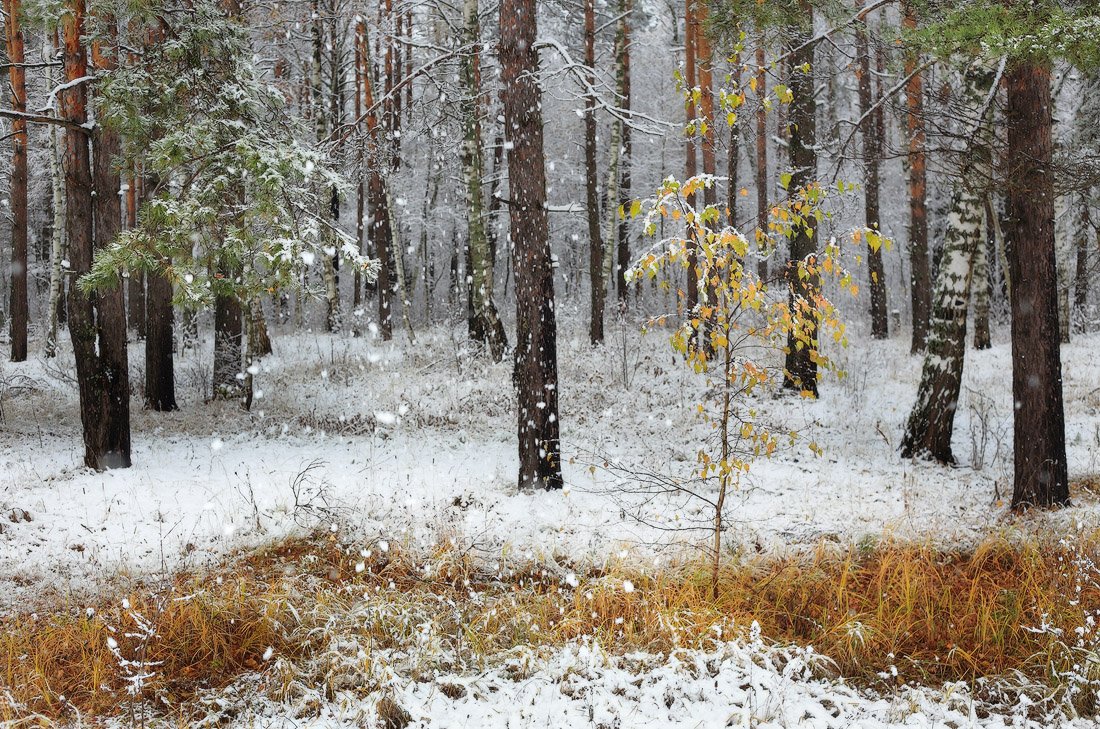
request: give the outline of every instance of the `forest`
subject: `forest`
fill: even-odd
[[[0,470],[0,727],[594,727],[864,727],[1094,728],[1100,720],[1100,374],[1092,349],[1100,338],[1100,6],[1086,0],[4,0],[0,118]]]

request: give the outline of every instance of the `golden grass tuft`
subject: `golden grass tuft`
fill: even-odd
[[[204,691],[220,689],[246,673],[264,673],[276,697],[284,697],[290,680],[323,683],[339,672],[289,668],[324,660],[330,639],[350,640],[373,650],[421,645],[423,625],[430,625],[437,644],[410,671],[461,670],[493,660],[517,646],[557,646],[579,638],[595,639],[608,652],[669,650],[732,635],[756,621],[768,640],[808,645],[833,659],[837,673],[879,687],[904,681],[930,683],[1017,674],[1045,683],[1075,661],[1075,629],[1100,609],[1100,573],[1082,580],[1081,570],[1094,570],[1088,559],[1100,560],[1100,536],[1078,533],[1070,545],[1051,537],[1016,541],[993,536],[972,550],[944,550],[925,545],[890,541],[845,551],[823,548],[802,556],[754,558],[724,566],[717,600],[711,597],[709,565],[691,562],[650,573],[617,568],[580,574],[576,588],[566,583],[563,568],[551,564],[494,570],[445,544],[426,559],[375,550],[369,557],[329,536],[287,542],[228,563],[211,575],[179,575],[171,585],[128,597],[128,608],[111,599],[92,606],[70,606],[49,615],[6,617],[0,637],[0,720],[41,716],[50,719],[120,715],[140,702],[170,716],[187,717]],[[145,667],[150,675],[137,698],[127,694],[127,677]],[[155,626],[154,638],[133,637],[138,619]],[[119,655],[140,665],[123,667],[107,638],[117,640]],[[352,661],[352,670],[369,674],[373,652],[362,666]],[[1083,637],[1084,648],[1095,648],[1097,636],[1090,632]],[[365,678],[360,688],[366,693],[379,687]],[[1042,624],[1064,630],[1035,631]]]

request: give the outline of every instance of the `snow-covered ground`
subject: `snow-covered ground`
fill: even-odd
[[[991,712],[960,683],[937,689],[905,686],[886,696],[863,693],[842,681],[820,677],[829,660],[807,649],[769,647],[750,636],[744,640],[716,642],[708,649],[675,651],[670,655],[635,653],[617,657],[606,654],[597,646],[579,642],[558,650],[521,650],[500,664],[478,673],[436,675],[433,679],[412,680],[395,674],[377,655],[371,660],[386,687],[364,695],[350,687],[323,701],[321,692],[298,691],[290,702],[273,702],[255,698],[263,689],[264,678],[252,675],[218,697],[232,711],[233,725],[270,729],[342,729],[346,727],[385,726],[378,717],[403,712],[409,727],[507,729],[594,727],[601,729],[626,729],[751,727],[755,729],[868,729],[949,727],[1047,729],[1050,723],[1027,718],[1027,699],[1005,713]],[[1062,729],[1094,727],[1092,720],[1063,720]],[[213,701],[209,724],[222,722],[225,715]],[[379,678],[359,673],[359,681]]]
[[[641,473],[687,475],[708,428],[694,412],[705,385],[673,360],[663,333],[640,336],[635,325],[613,327],[607,346],[592,350],[582,332],[567,328],[560,340],[562,430],[567,488],[561,493],[522,493],[515,488],[514,408],[509,367],[473,355],[461,330],[440,327],[392,342],[317,334],[279,336],[257,379],[258,399],[251,415],[232,403],[208,403],[210,349],[191,352],[177,359],[178,413],[159,414],[133,409],[134,467],[100,474],[83,468],[71,355],[0,366],[0,545],[0,573],[7,610],[25,610],[53,597],[110,589],[148,574],[200,567],[234,550],[321,528],[339,530],[348,538],[383,538],[413,549],[453,539],[478,554],[568,558],[575,563],[651,559],[691,548],[702,534],[676,529],[706,514],[689,501],[629,493]],[[555,650],[527,647],[482,671],[415,681],[396,666],[387,675],[384,691],[308,703],[308,711],[255,698],[268,673],[247,676],[216,700],[233,707],[234,725],[265,727],[371,726],[379,697],[393,697],[417,727],[494,727],[800,726],[829,727],[1030,726],[1025,706],[1002,715],[976,703],[962,686],[899,689],[895,696],[868,696],[811,668],[828,664],[807,649],[774,647],[743,638],[673,655],[607,656],[595,646],[576,644]],[[956,469],[901,459],[896,450],[921,369],[902,338],[873,343],[854,336],[851,348],[835,354],[850,375],[825,381],[819,402],[768,395],[753,405],[806,434],[800,444],[756,465],[734,502],[730,543],[775,551],[884,535],[965,543],[991,531],[1040,529],[1068,519],[1095,521],[1100,509],[1086,493],[1071,510],[1017,520],[1006,513],[1011,462],[1010,359],[1006,342],[984,352],[969,352],[955,438]],[[1071,478],[1084,479],[1100,471],[1100,372],[1092,361],[1100,336],[1081,336],[1063,350]],[[133,383],[141,383],[140,347],[133,347]],[[805,446],[812,439],[825,450],[818,458]]]
[[[692,407],[704,394],[701,380],[674,361],[662,332],[641,336],[631,324],[612,330],[607,346],[593,351],[580,331],[567,330],[560,344],[563,449],[567,487],[564,493],[522,493],[515,488],[514,406],[508,364],[494,365],[470,354],[462,331],[441,327],[392,342],[314,334],[280,336],[256,383],[262,394],[250,415],[233,403],[203,403],[202,393],[209,387],[210,351],[190,352],[176,361],[181,410],[166,414],[142,411],[136,397],[133,418],[134,467],[100,474],[82,468],[75,385],[61,373],[69,359],[0,365],[0,504],[2,511],[0,570],[9,607],[49,590],[93,589],[103,577],[193,567],[223,552],[330,524],[416,546],[451,538],[492,555],[501,548],[598,562],[623,552],[648,559],[665,544],[691,545],[702,535],[675,529],[702,515],[697,504],[676,500],[642,504],[643,495],[625,493],[640,472],[688,475],[707,430]],[[779,422],[806,429],[801,444],[753,467],[748,483],[736,494],[731,539],[768,550],[881,535],[964,541],[1015,522],[1005,512],[1011,469],[1010,362],[1007,342],[984,352],[968,351],[962,402],[956,420],[955,454],[962,465],[953,469],[899,458],[896,450],[920,372],[920,359],[909,355],[905,339],[871,342],[857,339],[838,356],[850,375],[825,381],[819,402],[768,396],[754,404]],[[1063,350],[1071,478],[1084,478],[1100,471],[1100,372],[1093,363],[1099,336],[1081,336]],[[1068,512],[1018,523],[1027,530],[1050,519],[1093,519],[1096,504],[1086,499]],[[141,383],[140,347],[133,347],[134,384]],[[818,458],[805,445],[812,439],[825,449]]]

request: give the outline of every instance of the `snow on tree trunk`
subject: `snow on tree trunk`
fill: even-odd
[[[984,223],[984,188],[991,174],[991,155],[986,98],[991,88],[994,74],[982,64],[976,63],[966,71],[963,92],[966,108],[976,116],[985,113],[985,117],[978,120],[978,131],[968,136],[971,142],[953,192],[932,305],[926,349],[916,401],[910,413],[901,445],[902,456],[912,458],[931,458],[945,464],[955,463],[951,446],[954,418],[958,407],[966,343],[966,330],[973,257],[983,235]]]
[[[48,327],[46,339],[45,352],[47,359],[56,356],[59,317],[62,307],[61,300],[63,287],[62,264],[66,249],[66,203],[58,129],[56,125],[49,125],[50,143],[50,170],[53,214],[51,242],[50,272],[48,302]],[[47,59],[53,58],[54,54],[51,44],[47,42],[43,47],[43,56]],[[47,82],[52,90],[53,80],[47,75]]]

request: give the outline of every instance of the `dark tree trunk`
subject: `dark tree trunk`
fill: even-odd
[[[797,23],[788,29],[790,47],[796,51],[788,58],[791,70],[790,87],[793,96],[789,112],[790,139],[789,146],[791,173],[789,188],[793,193],[816,180],[817,166],[816,137],[816,107],[813,76],[814,46],[806,42],[813,33],[813,10],[808,0],[800,0],[802,14]],[[787,284],[789,288],[789,305],[792,311],[802,308],[805,317],[816,321],[818,316],[812,294],[820,287],[819,276],[811,276],[805,279],[797,275],[797,263],[815,254],[814,221],[813,217],[796,231],[790,239],[790,256],[786,269]],[[811,334],[811,346],[807,346],[792,334],[788,338],[783,388],[817,396],[818,367],[815,358],[817,337],[816,328]]]
[[[129,327],[133,330],[138,339],[144,338],[146,330],[146,274],[142,271],[138,270],[131,272],[127,282],[127,319]],[[126,226],[131,229],[137,226],[137,214],[140,197],[138,187],[140,178],[133,174],[128,181],[126,193]]]
[[[383,161],[380,156],[382,136],[379,131],[379,115],[374,110],[373,84],[370,71],[372,63],[369,53],[370,43],[364,24],[360,22],[363,41],[361,45],[363,56],[363,105],[367,110],[368,146],[367,163],[370,168],[367,191],[367,202],[370,219],[370,238],[380,265],[376,286],[378,294],[378,313],[380,333],[384,341],[391,341],[393,332],[392,295],[394,290],[392,250],[393,246],[393,233],[390,220],[388,196],[384,178],[381,172]]]
[[[165,276],[155,273],[148,276],[146,333],[145,346],[146,369],[145,376],[145,403],[147,408],[160,412],[177,410],[174,386],[174,349],[173,342],[174,316],[172,302],[172,285]]]
[[[127,467],[131,465],[130,418],[130,394],[126,317],[123,287],[119,285],[96,293],[96,324],[99,342],[99,358],[106,382],[108,450],[117,459],[110,467]],[[121,180],[117,165],[121,144],[117,133],[108,127],[97,125],[94,139],[94,247],[101,250],[112,244],[121,231],[122,213],[119,192]],[[93,58],[97,70],[112,70],[115,66],[116,20],[108,15],[100,18],[104,40],[93,44]]]
[[[856,25],[856,39],[859,68],[858,88],[865,173],[864,187],[865,227],[881,235],[879,199],[882,115],[881,105],[872,111],[875,101],[872,86],[871,56],[868,41],[866,15]],[[873,338],[882,339],[888,337],[888,322],[885,277],[882,248],[868,246],[868,268],[870,283],[870,308]],[[863,8],[866,0],[857,0],[857,9]]]
[[[500,39],[499,48],[506,134],[512,138],[508,158],[511,206],[510,215],[515,283],[517,333],[514,379],[518,395],[519,481],[520,488],[562,488],[563,480],[561,476],[554,285],[548,229],[541,93],[537,78],[538,72],[536,4],[534,0],[502,0],[500,11]]]
[[[603,279],[603,244],[600,226],[600,206],[598,194],[596,101],[595,94],[595,21],[594,0],[584,0],[584,39],[586,72],[588,83],[591,88],[586,95],[584,117],[585,136],[584,140],[587,218],[589,241],[590,322],[589,327],[590,342],[594,345],[604,342],[604,299],[606,283]]]
[[[1006,243],[1011,283],[1010,287],[1014,417],[1014,467],[1013,508],[1063,506],[1069,503],[1059,332],[1054,226],[1054,198],[1052,164],[1052,105],[1049,68],[1021,62],[1008,72],[1007,136],[1009,168],[1005,177],[1009,184],[1006,199]]]
[[[21,362],[27,360],[28,336],[28,191],[27,122],[16,118],[12,123],[12,169],[10,181],[10,200],[12,216],[11,251],[10,320],[11,362]],[[20,25],[21,0],[4,0],[6,41],[9,66],[8,74],[13,111],[25,114],[27,105],[26,75],[24,47],[24,35]]]
[[[756,112],[756,177],[755,182],[757,201],[757,230],[756,239],[759,245],[758,274],[761,280],[766,281],[769,275],[769,267],[766,255],[767,251],[763,243],[766,239],[769,209],[767,135],[767,117],[763,104],[759,103]],[[762,32],[757,38],[757,46],[755,54],[757,69],[755,77],[758,100],[762,100],[766,93],[766,76],[764,40]]]
[[[623,216],[618,227],[616,279],[616,287],[620,309],[625,310],[627,302],[628,290],[625,275],[630,266],[630,245],[628,216]],[[629,15],[633,10],[633,0],[623,0],[624,11],[627,15],[622,22],[623,32],[623,44],[620,62],[622,77],[622,96],[621,103],[628,119],[631,106],[630,52],[631,44],[631,24]],[[632,141],[631,124],[623,124],[622,139],[622,150],[619,204],[625,210],[629,209],[631,189]]]
[[[118,352],[113,349],[114,341],[97,341],[107,327],[118,327],[123,342],[122,359],[125,360],[125,324],[121,309],[121,292],[116,291],[117,311],[108,302],[97,327],[96,295],[87,293],[74,284],[68,294],[68,317],[78,381],[86,466],[99,470],[130,466],[129,420],[119,417],[128,413],[128,398],[125,407],[111,399],[120,392],[129,390],[125,369],[118,370]],[[84,128],[66,127],[64,134],[63,164],[66,196],[66,225],[71,273],[77,278],[90,270],[95,242],[94,237],[93,181],[88,136]],[[89,75],[87,53],[83,43],[85,8],[83,0],[71,0],[62,16],[63,62],[66,81],[74,81]],[[59,93],[59,114],[65,119],[78,125],[86,125],[88,94],[86,85],[76,84]],[[117,186],[109,196],[117,200]]]
[[[215,296],[214,313],[214,342],[213,393],[214,399],[230,399],[239,396],[241,383],[238,377],[242,368],[242,342],[243,328],[240,301],[233,295],[220,294]],[[236,275],[227,269],[222,269],[227,271],[224,275],[231,276]]]
[[[1088,305],[1089,271],[1089,231],[1091,227],[1089,206],[1087,199],[1082,198],[1079,203],[1080,207],[1078,215],[1078,228],[1076,232],[1076,270],[1074,288],[1074,311],[1083,316]]]
[[[928,332],[928,324],[931,308],[931,278],[928,249],[928,229],[926,211],[926,187],[925,134],[923,118],[923,74],[915,73],[919,58],[914,54],[907,58],[905,68],[907,74],[913,74],[906,86],[908,145],[908,180],[910,203],[909,247],[912,324],[911,353],[917,353],[924,350]],[[905,4],[904,27],[911,30],[916,28],[918,21],[911,1]]]

